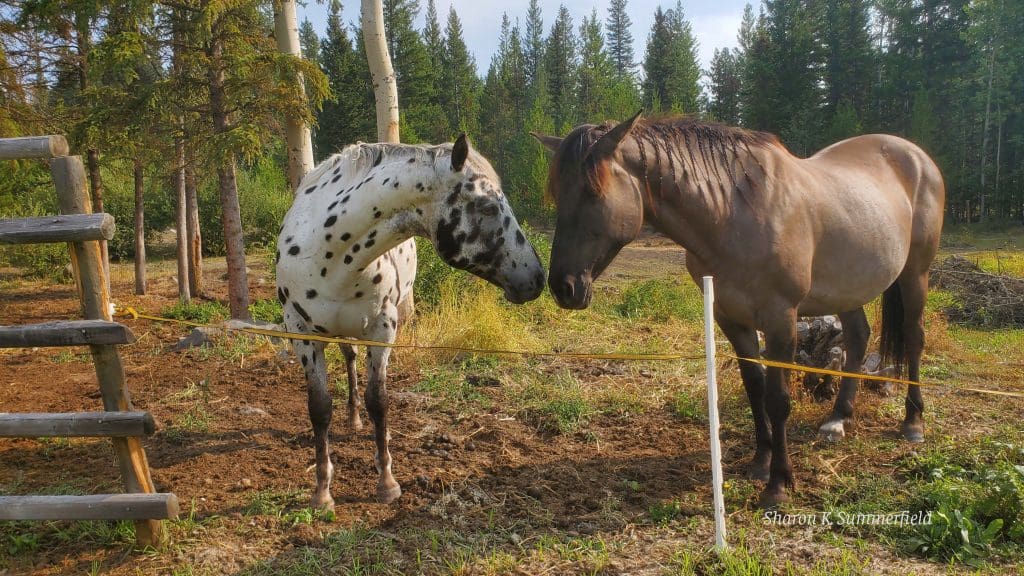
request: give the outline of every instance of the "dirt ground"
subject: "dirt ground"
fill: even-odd
[[[172,530],[178,541],[164,553],[132,552],[124,546],[99,545],[85,540],[10,558],[0,574],[145,574],[236,573],[258,560],[285,558],[318,546],[340,527],[361,526],[394,534],[454,529],[464,532],[485,529],[496,513],[512,534],[532,539],[541,527],[566,535],[618,534],[621,543],[603,573],[661,573],[665,568],[655,551],[668,549],[683,536],[665,528],[636,529],[636,519],[648,513],[652,504],[684,495],[682,515],[693,517],[687,538],[711,539],[709,508],[707,434],[703,424],[685,423],[669,411],[652,411],[635,418],[599,414],[588,428],[599,432],[599,444],[575,434],[550,434],[502,411],[500,404],[474,414],[447,408],[412,388],[420,375],[410,370],[390,374],[392,443],[396,479],[403,485],[404,497],[388,507],[372,500],[375,479],[369,426],[359,433],[347,429],[337,409],[332,430],[336,522],[292,525],[273,516],[247,513],[258,494],[293,494],[291,507],[303,506],[311,488],[313,455],[303,379],[294,359],[269,343],[260,343],[238,356],[169,349],[188,331],[179,325],[129,321],[139,341],[122,349],[134,405],[152,413],[162,428],[144,442],[157,488],[177,494],[189,526]],[[100,439],[57,441],[0,439],[0,484],[20,493],[60,492],[91,493],[119,491],[117,470],[108,441]],[[92,366],[83,350],[37,349],[0,351],[0,408],[8,412],[98,410],[100,403]],[[0,317],[4,325],[38,322],[79,316],[73,286],[17,282],[0,271],[3,284]],[[685,272],[683,251],[661,238],[647,236],[624,251],[607,274],[625,280]],[[165,262],[151,270],[150,296],[131,296],[130,265],[115,265],[114,291],[116,301],[156,312],[174,302],[174,284]],[[723,427],[727,478],[741,477],[750,452],[746,423]],[[937,567],[876,549],[869,553],[891,573],[945,571]],[[798,482],[809,495],[829,480],[828,468],[843,461],[828,453],[819,467],[798,466]],[[582,381],[597,381],[624,373],[612,363],[568,363]],[[275,295],[263,262],[251,262],[253,300]],[[224,297],[223,270],[213,261],[205,272],[212,297]],[[793,430],[795,450],[809,450],[814,430],[806,426]],[[780,555],[798,558],[818,553],[799,544],[800,536]],[[579,564],[540,563],[547,573],[574,573]],[[417,555],[396,538],[387,549],[409,557]],[[202,419],[202,426],[184,426],[189,418]],[[528,563],[514,570],[534,574]],[[643,486],[642,493],[629,489],[633,482]],[[868,429],[877,424],[869,418],[861,425]]]

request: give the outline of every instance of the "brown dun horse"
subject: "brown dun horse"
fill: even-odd
[[[638,114],[624,123],[579,126],[564,138],[534,135],[555,153],[547,187],[558,208],[548,284],[559,305],[573,310],[588,307],[594,282],[622,248],[636,238],[645,222],[687,250],[686,266],[692,278],[715,277],[715,319],[739,357],[759,358],[758,330],[764,334],[768,360],[794,361],[797,315],[839,314],[848,350],[844,370],[859,371],[871,333],[863,306],[882,293],[882,354],[912,381],[919,381],[919,366],[924,340],[923,314],[928,284],[928,270],[938,247],[944,208],[944,184],[938,168],[925,152],[908,141],[889,135],[865,135],[839,142],[806,159],[795,157],[773,135],[685,119],[641,120]],[[786,422],[791,409],[786,370],[740,361],[741,374],[753,414],[756,445],[750,474],[767,482],[760,505],[773,506],[786,499],[786,489],[793,487],[792,467],[787,453]],[[844,378],[830,418],[819,429],[825,439],[839,440],[853,415],[857,379]],[[901,430],[907,441],[923,442],[923,402],[919,386],[910,386],[906,396],[906,414]]]

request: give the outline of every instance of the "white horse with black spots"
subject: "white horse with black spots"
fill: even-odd
[[[470,147],[464,134],[455,143],[436,146],[358,143],[347,147],[306,175],[284,220],[278,243],[276,275],[287,331],[354,338],[394,343],[400,321],[412,312],[412,289],[416,272],[415,235],[430,239],[445,263],[470,272],[502,288],[508,301],[521,303],[537,298],[543,290],[545,275],[536,253],[522,232],[502,192],[500,180],[487,160]],[[333,508],[330,486],[333,470],[328,451],[328,431],[332,414],[332,400],[328,388],[323,341],[293,340],[294,349],[304,368],[308,389],[308,408],[313,429],[316,460],[316,486],[312,501],[314,507]],[[392,475],[387,422],[388,401],[385,383],[390,348],[369,346],[365,405],[374,426],[378,499],[386,504],[401,496],[401,488]],[[351,345],[341,345],[349,381],[348,420],[353,428],[360,429],[355,353]]]

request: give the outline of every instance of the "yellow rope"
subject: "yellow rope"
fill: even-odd
[[[411,349],[440,350],[480,354],[603,360],[656,361],[681,360],[700,360],[704,355],[685,355],[676,353],[662,354],[545,352],[516,350],[486,349],[452,346],[390,343],[368,340],[298,333],[252,327],[230,329],[253,334],[292,340],[303,340],[354,345]],[[765,366],[840,377],[931,387],[1019,398],[1024,398],[1024,393],[968,387],[958,387],[945,384],[912,381],[893,377],[810,367],[792,363],[763,359],[751,359],[728,354],[719,354],[719,356],[736,360],[759,363]],[[136,319],[175,323],[195,327],[210,327],[201,323],[144,314],[131,307],[118,307],[119,311]]]

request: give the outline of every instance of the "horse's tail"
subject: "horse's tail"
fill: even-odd
[[[902,376],[906,353],[904,331],[904,308],[901,290],[898,282],[894,282],[882,295],[882,323],[880,339],[880,351],[883,367],[891,362],[895,367],[898,377]]]

